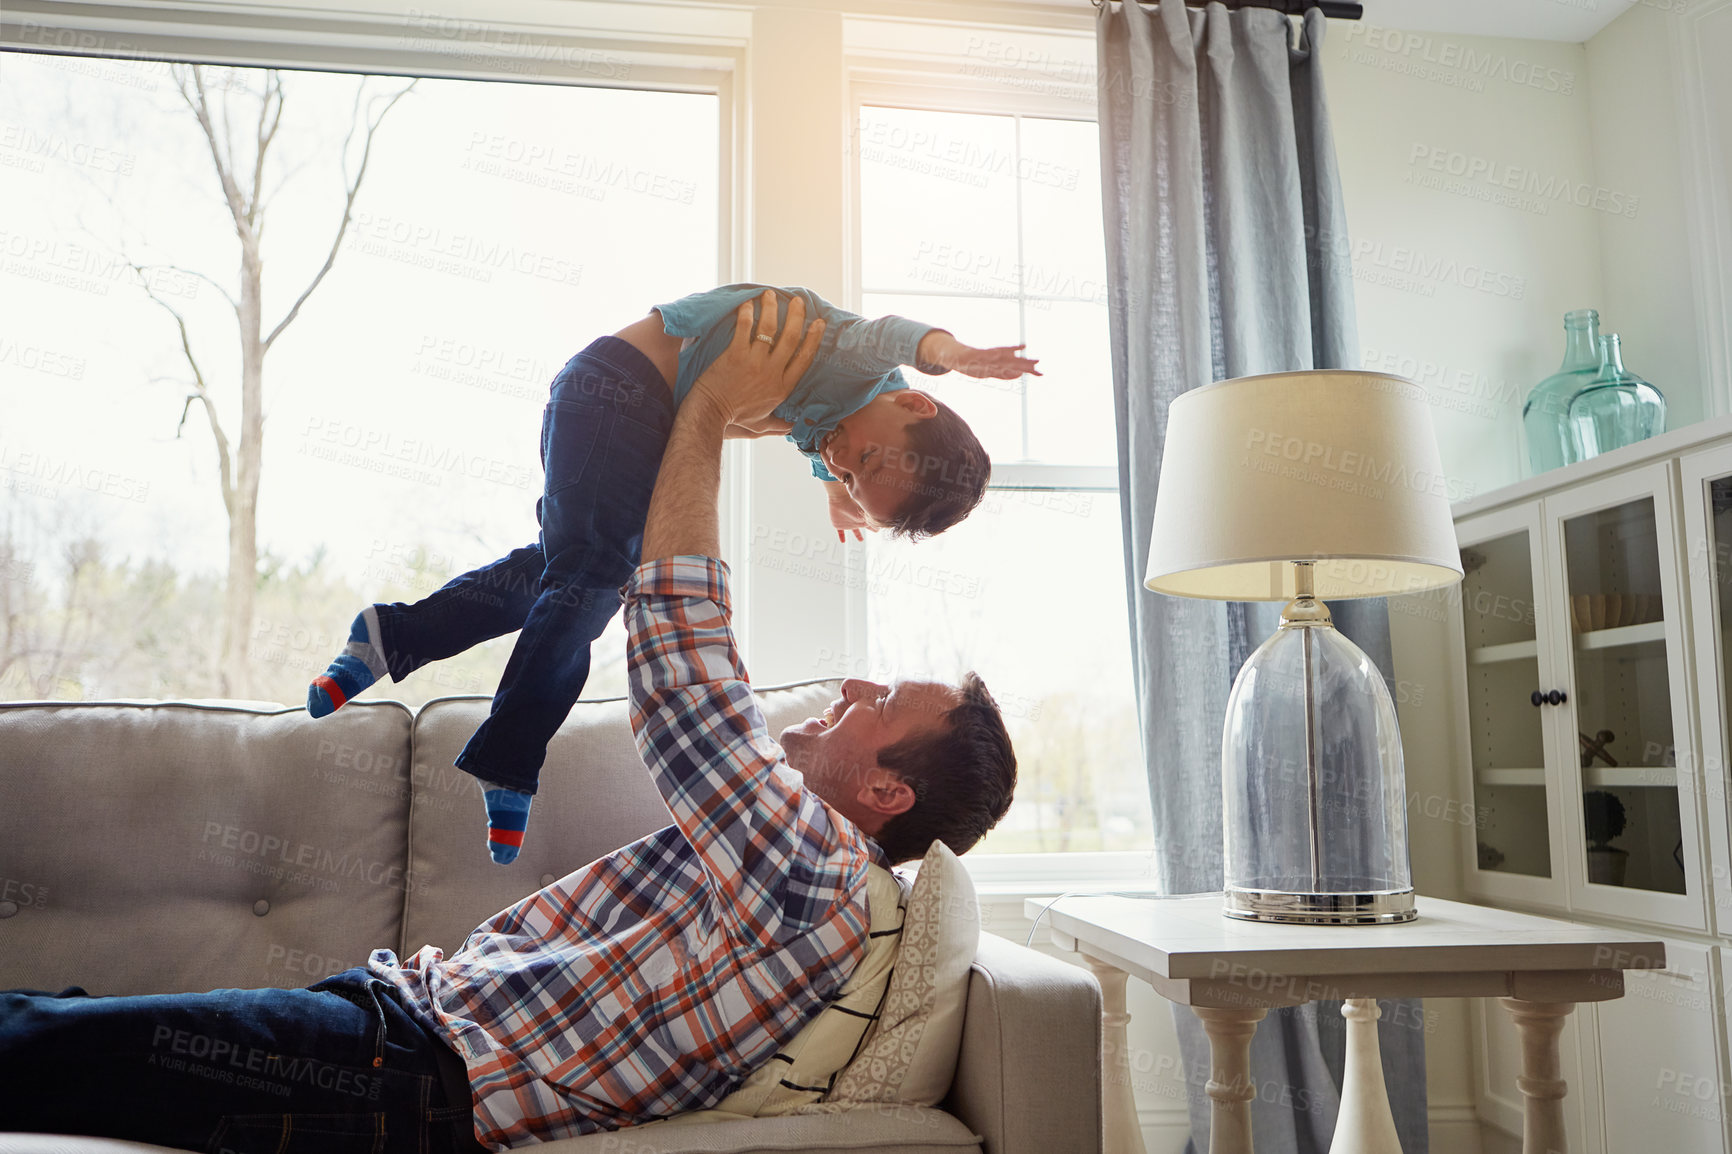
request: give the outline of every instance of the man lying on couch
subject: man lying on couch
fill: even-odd
[[[744,311],[732,344],[678,412],[651,503],[640,568],[626,587],[634,734],[676,821],[495,914],[449,960],[431,945],[401,963],[390,950],[305,990],[224,990],[203,994],[92,998],[80,991],[0,993],[0,1128],[121,1137],[208,1151],[452,1151],[502,1147],[632,1125],[718,1101],[834,997],[867,950],[867,867],[919,858],[935,838],[962,853],[1004,815],[1014,784],[1014,757],[996,706],[975,677],[963,684],[849,682],[827,712],[770,739],[734,647],[716,511],[724,431],[765,417],[798,380],[814,349],[793,315],[780,335],[769,309],[758,340]]]

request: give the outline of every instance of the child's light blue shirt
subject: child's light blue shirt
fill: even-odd
[[[935,327],[894,315],[869,320],[832,305],[803,287],[777,288],[779,332],[794,293],[804,298],[807,324],[821,317],[827,324],[813,362],[789,397],[774,410],[774,416],[794,426],[788,437],[811,460],[815,477],[835,481],[818,456],[818,444],[838,423],[882,393],[909,387],[899,366],[916,364],[919,341]],[[768,285],[736,283],[688,296],[658,307],[666,334],[691,339],[682,347],[674,393],[676,406],[681,403],[697,379],[732,341],[736,311],[742,303],[756,300]],[[923,364],[922,371],[937,374],[948,370]]]

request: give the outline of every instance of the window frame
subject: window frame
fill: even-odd
[[[0,51],[152,63],[291,69],[355,75],[400,76],[713,95],[717,100],[717,283],[731,283],[748,263],[747,114],[742,96],[752,22],[750,10],[683,6],[678,41],[656,23],[668,21],[668,12],[587,2],[556,25],[536,0],[500,0],[485,18],[411,9],[400,13],[378,10],[305,12],[290,8],[268,13],[229,3],[166,3],[85,13],[53,0],[19,0],[0,13]],[[751,466],[746,441],[726,444],[719,531],[727,556],[744,556],[747,546]],[[741,598],[736,630],[746,635],[746,598]]]
[[[1051,84],[1044,93],[1009,92],[984,82],[970,82],[952,60],[949,69],[913,69],[880,60],[857,62],[848,71],[849,140],[855,141],[864,106],[1001,116],[1007,115],[1096,122],[1097,109],[1092,81],[1066,86]],[[1154,850],[1008,854],[971,854],[963,859],[982,897],[1042,896],[1073,892],[1102,892],[1121,885],[1141,892],[1154,891],[1156,878]],[[991,490],[1097,492],[1120,497],[1118,466],[1083,466],[1020,462],[994,464]],[[858,146],[848,149],[848,305],[852,311],[861,312],[863,293],[861,165]],[[867,590],[849,585],[845,600],[847,642],[850,653],[868,653]],[[849,551],[865,549],[865,545],[849,542]]]
[[[850,141],[857,129],[862,108],[870,106],[995,116],[1013,115],[1095,123],[1097,106],[1090,88],[1085,101],[1075,94],[1034,96],[1004,92],[985,84],[937,83],[923,73],[921,78],[888,75],[881,65],[849,70],[848,108]],[[1118,467],[1011,462],[994,464],[991,488],[1005,490],[1119,492]],[[848,309],[860,313],[865,289],[862,280],[862,192],[858,147],[850,147],[847,154],[849,199],[845,223],[848,233]]]

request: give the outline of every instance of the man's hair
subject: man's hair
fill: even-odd
[[[896,517],[886,526],[894,535],[916,541],[939,534],[966,518],[982,500],[990,477],[990,458],[968,424],[951,408],[933,398],[936,411],[933,416],[912,422],[908,427],[908,448],[892,465],[903,470],[902,484],[910,491]]]
[[[895,863],[922,858],[934,840],[941,840],[959,856],[975,845],[1004,815],[1010,806],[1016,782],[1016,759],[998,706],[977,674],[969,672],[961,683],[962,702],[944,713],[937,731],[911,736],[880,752],[878,765],[897,774],[915,791],[915,805],[884,823],[875,839]]]

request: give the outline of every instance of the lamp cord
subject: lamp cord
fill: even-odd
[[[1028,935],[1025,939],[1024,947],[1031,947],[1034,935],[1041,921],[1058,902],[1074,896],[1113,896],[1155,901],[1169,901],[1201,897],[1218,896],[1221,891],[1207,891],[1194,893],[1172,894],[1151,893],[1145,890],[1133,891],[1108,891],[1075,890],[1062,893],[1044,905],[1033,921]]]

